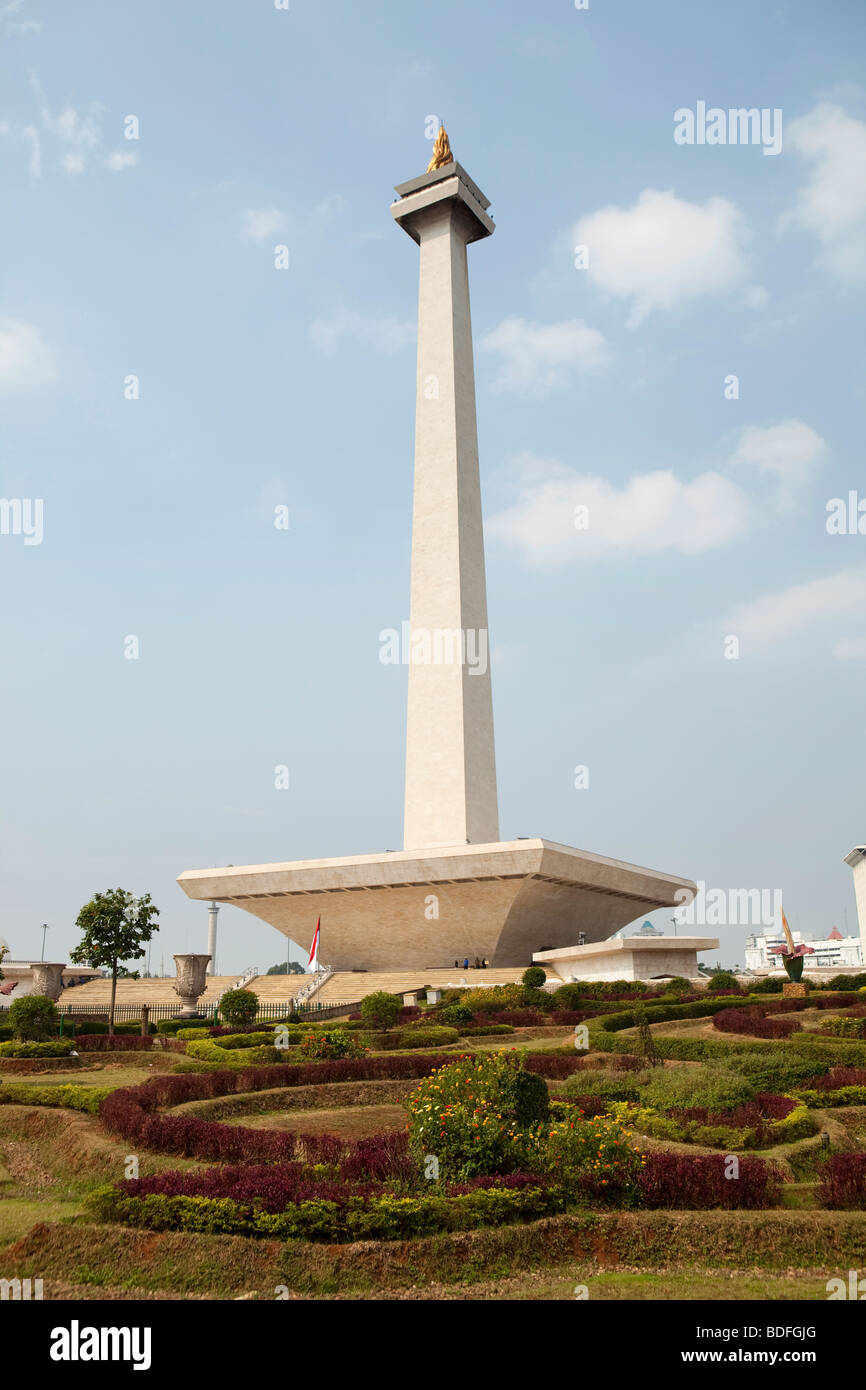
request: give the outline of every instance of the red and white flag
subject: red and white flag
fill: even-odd
[[[318,953],[320,930],[320,917],[318,917],[308,963],[309,969],[314,972],[318,970]]]

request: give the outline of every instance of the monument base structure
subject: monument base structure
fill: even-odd
[[[191,899],[227,903],[247,910],[295,941],[311,940],[317,917],[322,919],[321,959],[335,971],[451,967],[456,959],[481,957],[495,967],[528,966],[534,954],[572,945],[581,932],[587,941],[601,941],[644,913],[688,901],[697,890],[692,881],[539,839],[272,864],[187,871],[177,881]]]
[[[676,976],[692,979],[698,977],[697,953],[719,948],[718,938],[690,937],[644,937],[635,936],[533,953],[533,963],[552,970],[565,982],[578,981],[650,980]]]

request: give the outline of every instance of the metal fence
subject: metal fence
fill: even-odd
[[[340,1003],[324,1006],[313,1003],[296,1008],[293,1002],[266,1001],[260,1004],[255,1021],[262,1022],[284,1018],[294,1011],[304,1020],[322,1020],[343,1016],[359,1010],[360,1002]],[[108,1018],[108,1006],[75,1006],[61,1003],[57,1004],[58,1012],[64,1018]],[[181,1004],[155,1003],[147,1005],[151,1022],[179,1017]],[[115,1005],[115,1022],[140,1021],[142,1005],[127,1004]],[[198,1013],[208,1019],[213,1019],[216,1005],[212,1004],[201,1005]],[[0,1020],[4,1020],[9,1008],[0,1010]]]

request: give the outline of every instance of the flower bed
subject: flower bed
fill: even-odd
[[[104,1052],[123,1051],[145,1051],[153,1048],[153,1036],[117,1035],[112,1036],[97,1034],[87,1034],[74,1037],[74,1047],[80,1052],[85,1051],[89,1052],[98,1051]]]

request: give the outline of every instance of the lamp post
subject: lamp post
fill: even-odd
[[[45,941],[46,939],[45,934],[49,928],[48,924],[42,924],[41,930],[43,934],[42,939],[42,946],[40,958],[41,961],[44,961],[44,955]]]

